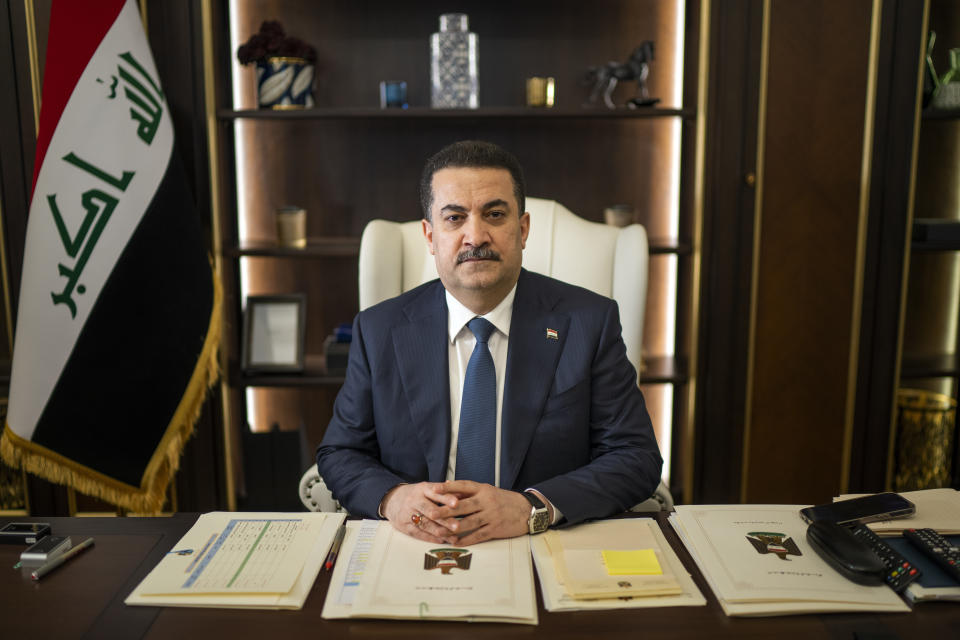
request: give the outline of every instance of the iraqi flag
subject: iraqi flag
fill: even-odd
[[[0,442],[0,452],[7,463],[134,511],[157,512],[208,390],[216,378],[220,320],[220,298],[199,221],[174,144],[171,117],[134,0],[55,0],[52,5],[32,199],[28,219],[7,420]]]

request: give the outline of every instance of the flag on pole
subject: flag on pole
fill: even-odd
[[[0,453],[7,463],[134,511],[158,511],[209,388],[218,375],[216,354],[220,336],[220,296],[198,218],[174,144],[170,113],[134,0],[54,1],[52,5],[31,205],[29,213],[15,340],[8,415],[0,443]]]

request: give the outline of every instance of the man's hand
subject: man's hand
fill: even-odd
[[[460,544],[454,531],[460,528],[459,521],[450,511],[458,506],[459,500],[456,495],[442,490],[446,483],[436,483],[423,482],[416,484],[405,484],[396,486],[385,495],[381,502],[380,512],[389,520],[394,528],[420,540],[437,543]]]
[[[520,493],[499,489],[491,485],[465,480],[457,480],[435,485],[438,494],[448,496],[453,495],[460,499],[456,504],[440,509],[440,515],[461,517],[446,526],[460,537],[453,540],[456,544],[465,546],[488,540],[516,537],[528,533],[528,522],[531,510],[530,503]]]

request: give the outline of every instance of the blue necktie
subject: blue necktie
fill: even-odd
[[[495,327],[488,320],[476,317],[467,324],[477,340],[466,370],[461,405],[455,474],[455,479],[465,479],[493,485],[495,480],[496,410],[496,379],[494,363],[487,342]]]

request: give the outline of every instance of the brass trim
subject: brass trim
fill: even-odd
[[[40,75],[34,0],[24,0],[29,62],[30,70],[35,130],[35,138],[38,134],[41,99]]]
[[[860,197],[857,230],[857,238],[852,299],[851,328],[848,361],[848,375],[839,489],[840,494],[848,493],[856,401],[859,357],[860,327],[863,311],[863,297],[867,226],[869,211],[874,127],[875,123],[876,93],[879,59],[880,34],[882,13],[882,0],[873,0],[871,20],[870,46],[868,62],[861,168]]]
[[[895,459],[895,453],[897,434],[897,392],[900,386],[904,333],[910,266],[912,257],[911,244],[911,231],[914,218],[920,131],[921,127],[923,83],[925,69],[926,35],[929,29],[930,0],[924,0],[924,5],[918,62],[917,84],[915,98],[915,114],[911,160],[910,180],[908,192],[907,213],[903,231],[904,245],[904,259],[902,267],[902,277],[900,298],[896,355],[894,369],[893,390],[891,394],[889,435],[886,466],[885,490],[892,490]]]
[[[221,206],[220,189],[220,170],[218,148],[218,124],[216,116],[212,14],[211,0],[202,0],[202,17],[204,71],[203,75],[205,112],[209,163],[211,220],[214,268],[216,278],[222,283],[222,250],[220,220]],[[229,385],[226,376],[222,376],[220,384],[223,421],[225,485],[226,489],[228,510],[233,511],[237,509],[234,479]],[[221,341],[221,371],[227,371],[227,359],[228,347],[225,343],[227,332],[223,331]],[[225,325],[227,316],[226,312],[222,317]]]
[[[755,197],[754,218],[754,233],[752,255],[750,310],[747,348],[747,363],[740,496],[740,502],[745,503],[747,499],[750,453],[750,439],[752,427],[752,410],[757,314],[757,299],[759,284],[759,257],[761,244],[762,212],[763,195],[767,97],[768,85],[771,0],[764,0],[763,7],[758,105]]]
[[[3,309],[7,329],[6,334],[9,352],[12,359],[14,340],[13,342],[14,328],[12,318],[12,304],[10,290],[10,278],[6,248],[5,228],[6,222],[2,206],[2,198],[0,198],[0,285],[3,289]],[[2,194],[2,185],[0,185],[0,194]]]
[[[706,141],[706,116],[709,85],[709,45],[711,0],[702,0],[701,5],[698,64],[696,133],[694,157],[694,174],[693,207],[694,222],[691,258],[691,285],[690,338],[687,392],[687,411],[686,422],[683,426],[685,435],[683,499],[688,504],[693,502],[696,400],[701,274]]]
[[[145,33],[149,35],[148,22],[147,4],[147,0],[138,0],[138,3],[142,22]]]

